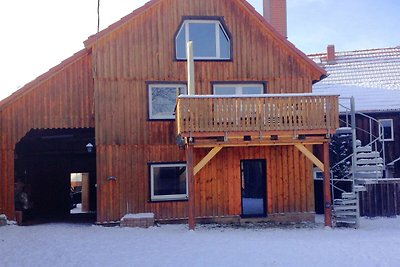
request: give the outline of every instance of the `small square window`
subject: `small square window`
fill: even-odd
[[[383,120],[379,120],[379,136],[380,140],[385,141],[393,141],[394,139],[393,120],[391,119],[381,119]]]
[[[151,201],[183,200],[188,199],[188,196],[186,164],[182,163],[164,163],[162,164],[151,164],[150,167]]]
[[[186,94],[187,92],[186,85],[182,84],[152,84],[148,86],[149,104],[149,119],[160,120],[171,119],[175,118],[174,112],[176,103],[177,96],[181,94]]]

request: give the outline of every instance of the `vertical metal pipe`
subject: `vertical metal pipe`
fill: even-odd
[[[193,43],[194,42],[191,41],[187,42],[187,47],[186,51],[187,59],[187,77],[188,95],[195,95],[195,90],[194,71],[194,66],[193,47]]]
[[[353,187],[355,182],[356,163],[356,126],[355,107],[355,102],[354,97],[352,97],[350,98],[351,106],[351,124],[352,142],[353,155],[352,158],[352,173]]]
[[[356,139],[357,141],[356,134],[356,127],[355,106],[355,101],[354,97],[351,97],[350,102],[351,100],[351,119],[352,139],[352,146],[353,150],[352,163],[352,191],[356,196],[356,227],[358,227],[359,221],[359,198],[358,196],[359,192],[356,192],[355,189],[356,182],[355,177],[357,160],[356,145]]]

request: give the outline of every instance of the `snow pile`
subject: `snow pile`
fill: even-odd
[[[7,219],[6,215],[2,214],[0,214],[0,226],[5,226],[7,223]]]
[[[104,227],[87,225],[57,224],[50,224],[24,227],[8,226],[0,228],[0,266],[158,266],[315,266],[398,266],[400,261],[400,219],[386,219],[361,220],[361,229],[325,229],[321,223],[315,227],[301,228],[274,228],[256,227],[240,228],[212,226],[199,226],[194,232],[188,230],[186,225],[166,225],[146,229],[138,228]]]
[[[154,214],[152,213],[138,213],[136,214],[127,214],[123,217],[122,218],[121,220],[130,219],[154,219]]]

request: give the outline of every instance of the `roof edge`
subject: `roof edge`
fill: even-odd
[[[267,28],[274,33],[274,36],[280,41],[286,45],[292,50],[299,56],[305,60],[308,63],[318,72],[320,77],[323,77],[327,75],[327,72],[311,59],[304,53],[293,44],[289,41],[276,30],[273,26],[269,24],[261,14],[257,12],[253,6],[248,2],[245,0],[236,0],[242,3],[254,16]]]
[[[135,17],[146,11],[148,9],[155,5],[162,0],[150,0],[150,1],[146,3],[142,6],[136,9],[135,9],[129,14],[123,17],[118,21],[115,22],[99,32],[90,36],[83,42],[85,47],[89,48],[94,45],[97,39],[103,37],[109,33],[115,30],[126,23],[126,22]]]

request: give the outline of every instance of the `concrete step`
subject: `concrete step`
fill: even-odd
[[[360,147],[356,147],[356,151],[357,153],[362,152],[372,152],[372,147],[370,146],[358,146]]]
[[[363,192],[367,191],[367,188],[365,186],[361,185],[355,185],[353,188],[354,191],[357,192]]]
[[[335,199],[334,201],[334,205],[353,205],[357,204],[357,200],[355,199]]]
[[[361,153],[357,153],[356,156],[357,159],[368,158],[379,158],[380,156],[379,152],[374,151],[367,153],[363,152]]]
[[[382,178],[383,176],[383,172],[381,171],[373,171],[363,172],[359,171],[355,173],[355,178],[365,179],[368,178]]]
[[[349,224],[355,226],[353,225],[357,225],[357,219],[351,218],[335,218],[334,221],[335,224]]]
[[[365,159],[358,159],[356,163],[358,165],[368,165],[379,164],[383,164],[383,158],[379,158],[381,157],[377,158]]]
[[[350,192],[348,193],[342,193],[342,199],[356,199],[357,196],[356,193]]]
[[[357,172],[362,172],[379,171],[383,171],[383,165],[377,164],[379,165],[368,165],[356,166],[356,168],[355,168]]]
[[[357,209],[357,205],[335,205],[334,204],[333,209],[335,212],[338,211],[356,211]]]
[[[338,211],[334,211],[334,216],[338,218],[339,217],[343,217],[354,216],[356,218],[358,213],[357,211],[345,210],[336,210]]]
[[[355,179],[355,182],[359,185],[365,185],[378,184],[381,179],[377,178],[379,179],[373,178],[359,178]]]

